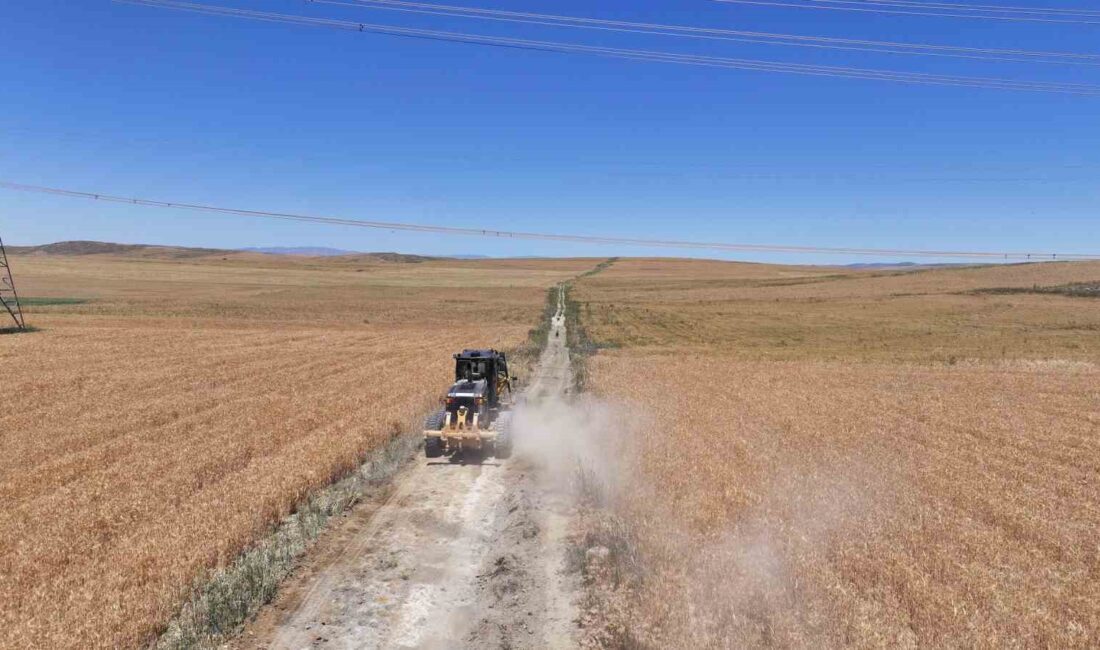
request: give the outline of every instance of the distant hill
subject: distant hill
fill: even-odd
[[[220,255],[233,252],[221,249],[197,248],[137,244],[123,244],[93,241],[64,241],[49,244],[34,246],[10,246],[6,248],[10,253],[27,254],[69,256],[100,255],[120,255],[140,257],[160,257],[181,258]]]
[[[291,247],[249,248],[236,250],[205,248],[197,248],[136,244],[125,244],[91,241],[65,241],[49,244],[33,246],[7,246],[8,252],[13,254],[65,256],[109,255],[126,257],[168,259],[183,259],[213,256],[228,257],[232,256],[271,255],[330,258],[335,262],[355,263],[359,262],[418,263],[441,258],[392,252],[360,253],[322,247]]]
[[[361,253],[334,257],[335,260],[346,260],[353,262],[363,260],[376,260],[394,263],[418,263],[445,258],[389,252],[376,252],[372,253]]]
[[[856,263],[848,264],[843,268],[858,269],[927,269],[970,266],[975,266],[974,262],[956,263],[927,263],[905,262],[884,262],[880,263]]]
[[[246,252],[251,252],[275,255],[291,255],[321,257],[352,255],[362,254],[360,252],[326,247],[250,247],[239,249]]]
[[[916,267],[921,265],[914,262],[883,262],[879,263],[854,263],[845,265],[846,268],[859,269],[873,269],[896,268]]]
[[[250,247],[239,249],[243,251],[276,255],[290,255],[322,257],[368,256],[372,258],[396,262],[417,262],[436,259],[480,260],[485,259],[492,259],[487,255],[467,254],[453,255],[427,256],[389,252],[372,252],[368,253],[327,247]]]

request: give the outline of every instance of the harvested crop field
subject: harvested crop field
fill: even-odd
[[[612,548],[618,563],[590,574],[590,643],[698,647],[1089,647],[1100,642],[1100,554],[1096,539],[1100,516],[1100,304],[1089,298],[1033,294],[987,295],[975,291],[987,287],[1050,285],[1095,281],[1100,267],[1093,263],[945,269],[901,273],[648,260],[626,260],[577,284],[573,297],[597,354],[588,361],[588,388],[614,402],[630,404],[653,421],[630,430],[627,459],[609,496],[612,514],[593,515],[589,539]]]
[[[367,452],[415,424],[450,378],[452,352],[472,344],[510,349],[522,345],[544,306],[547,286],[592,267],[592,261],[389,261],[372,258],[321,260],[217,252],[206,256],[15,255],[12,260],[22,293],[29,298],[26,318],[41,331],[0,337],[0,358],[6,370],[5,401],[0,417],[0,492],[7,505],[0,517],[0,647],[134,647],[153,640],[205,573],[232,559],[314,489],[354,467]]]
[[[823,267],[784,267],[767,265],[670,260],[627,260],[578,284],[578,299],[585,303],[582,317],[591,336],[604,345],[634,348],[719,351],[748,359],[832,359],[845,361],[938,362],[966,359],[1058,359],[1097,360],[1100,304],[1087,298],[1028,293],[997,295],[981,293],[983,289],[1011,287],[1024,288],[1094,281],[1100,274],[1100,262],[1091,262],[897,270],[857,270]]]

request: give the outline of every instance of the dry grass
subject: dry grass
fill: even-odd
[[[695,261],[626,260],[580,284],[582,301],[588,303],[582,316],[591,335],[600,343],[629,347],[708,350],[719,349],[746,359],[824,359],[928,362],[967,358],[998,359],[1022,358],[1096,359],[1100,349],[1096,343],[1100,325],[1100,310],[1095,302],[1056,295],[984,295],[970,292],[993,287],[1027,287],[1089,281],[1100,278],[1100,262],[941,269],[913,272],[787,267]]]
[[[42,331],[0,338],[0,361],[5,369],[5,398],[0,417],[0,495],[6,504],[0,522],[0,647],[132,647],[148,642],[178,610],[197,578],[233,559],[309,493],[355,467],[367,453],[416,421],[449,378],[452,351],[470,345],[514,346],[522,342],[542,309],[547,285],[592,267],[593,261],[428,262],[412,264],[284,259],[242,255],[196,259],[12,257],[22,294],[42,300],[28,307],[28,320]],[[45,298],[88,299],[82,303]]]
[[[1095,264],[949,269],[901,275],[743,265],[628,260],[578,284],[575,294],[592,338],[621,345],[589,360],[589,386],[610,399],[637,404],[655,423],[631,433],[632,452],[614,496],[614,527],[625,531],[633,547],[605,530],[592,538],[614,540],[643,559],[639,570],[595,571],[594,606],[603,619],[591,639],[609,645],[659,647],[1093,647],[1100,642],[1100,480],[1100,307],[1092,300],[1067,297],[958,295],[982,287],[1047,285],[1095,280],[1100,270]]]

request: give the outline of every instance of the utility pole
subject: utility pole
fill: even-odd
[[[0,238],[0,319],[4,318],[5,311],[14,320],[16,329],[24,330],[26,326],[15,287],[3,242]],[[4,328],[0,324],[0,329]]]

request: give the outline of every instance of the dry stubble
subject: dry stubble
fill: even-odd
[[[637,550],[643,562],[605,575],[595,606],[604,620],[591,639],[656,647],[674,644],[701,647],[1090,647],[1100,639],[1100,552],[1094,531],[1100,530],[1100,343],[1100,303],[1090,299],[1023,295],[1008,303],[964,292],[984,286],[1051,284],[1095,279],[1096,264],[942,270],[903,275],[703,263],[626,260],[578,285],[582,317],[597,343],[618,344],[589,360],[589,385],[607,400],[632,404],[655,422],[631,433],[629,460],[611,499],[630,543],[604,531],[596,538],[621,542],[618,552]]]
[[[199,577],[236,556],[306,495],[354,467],[367,452],[415,423],[447,381],[453,352],[469,345],[516,346],[539,316],[547,285],[592,266],[589,261],[390,264],[284,260],[250,256],[179,260],[96,257],[13,259],[24,296],[87,298],[88,303],[31,307],[28,319],[43,331],[0,338],[0,361],[5,369],[5,396],[0,418],[0,494],[7,505],[0,515],[0,647],[132,647],[148,642],[177,610]]]

